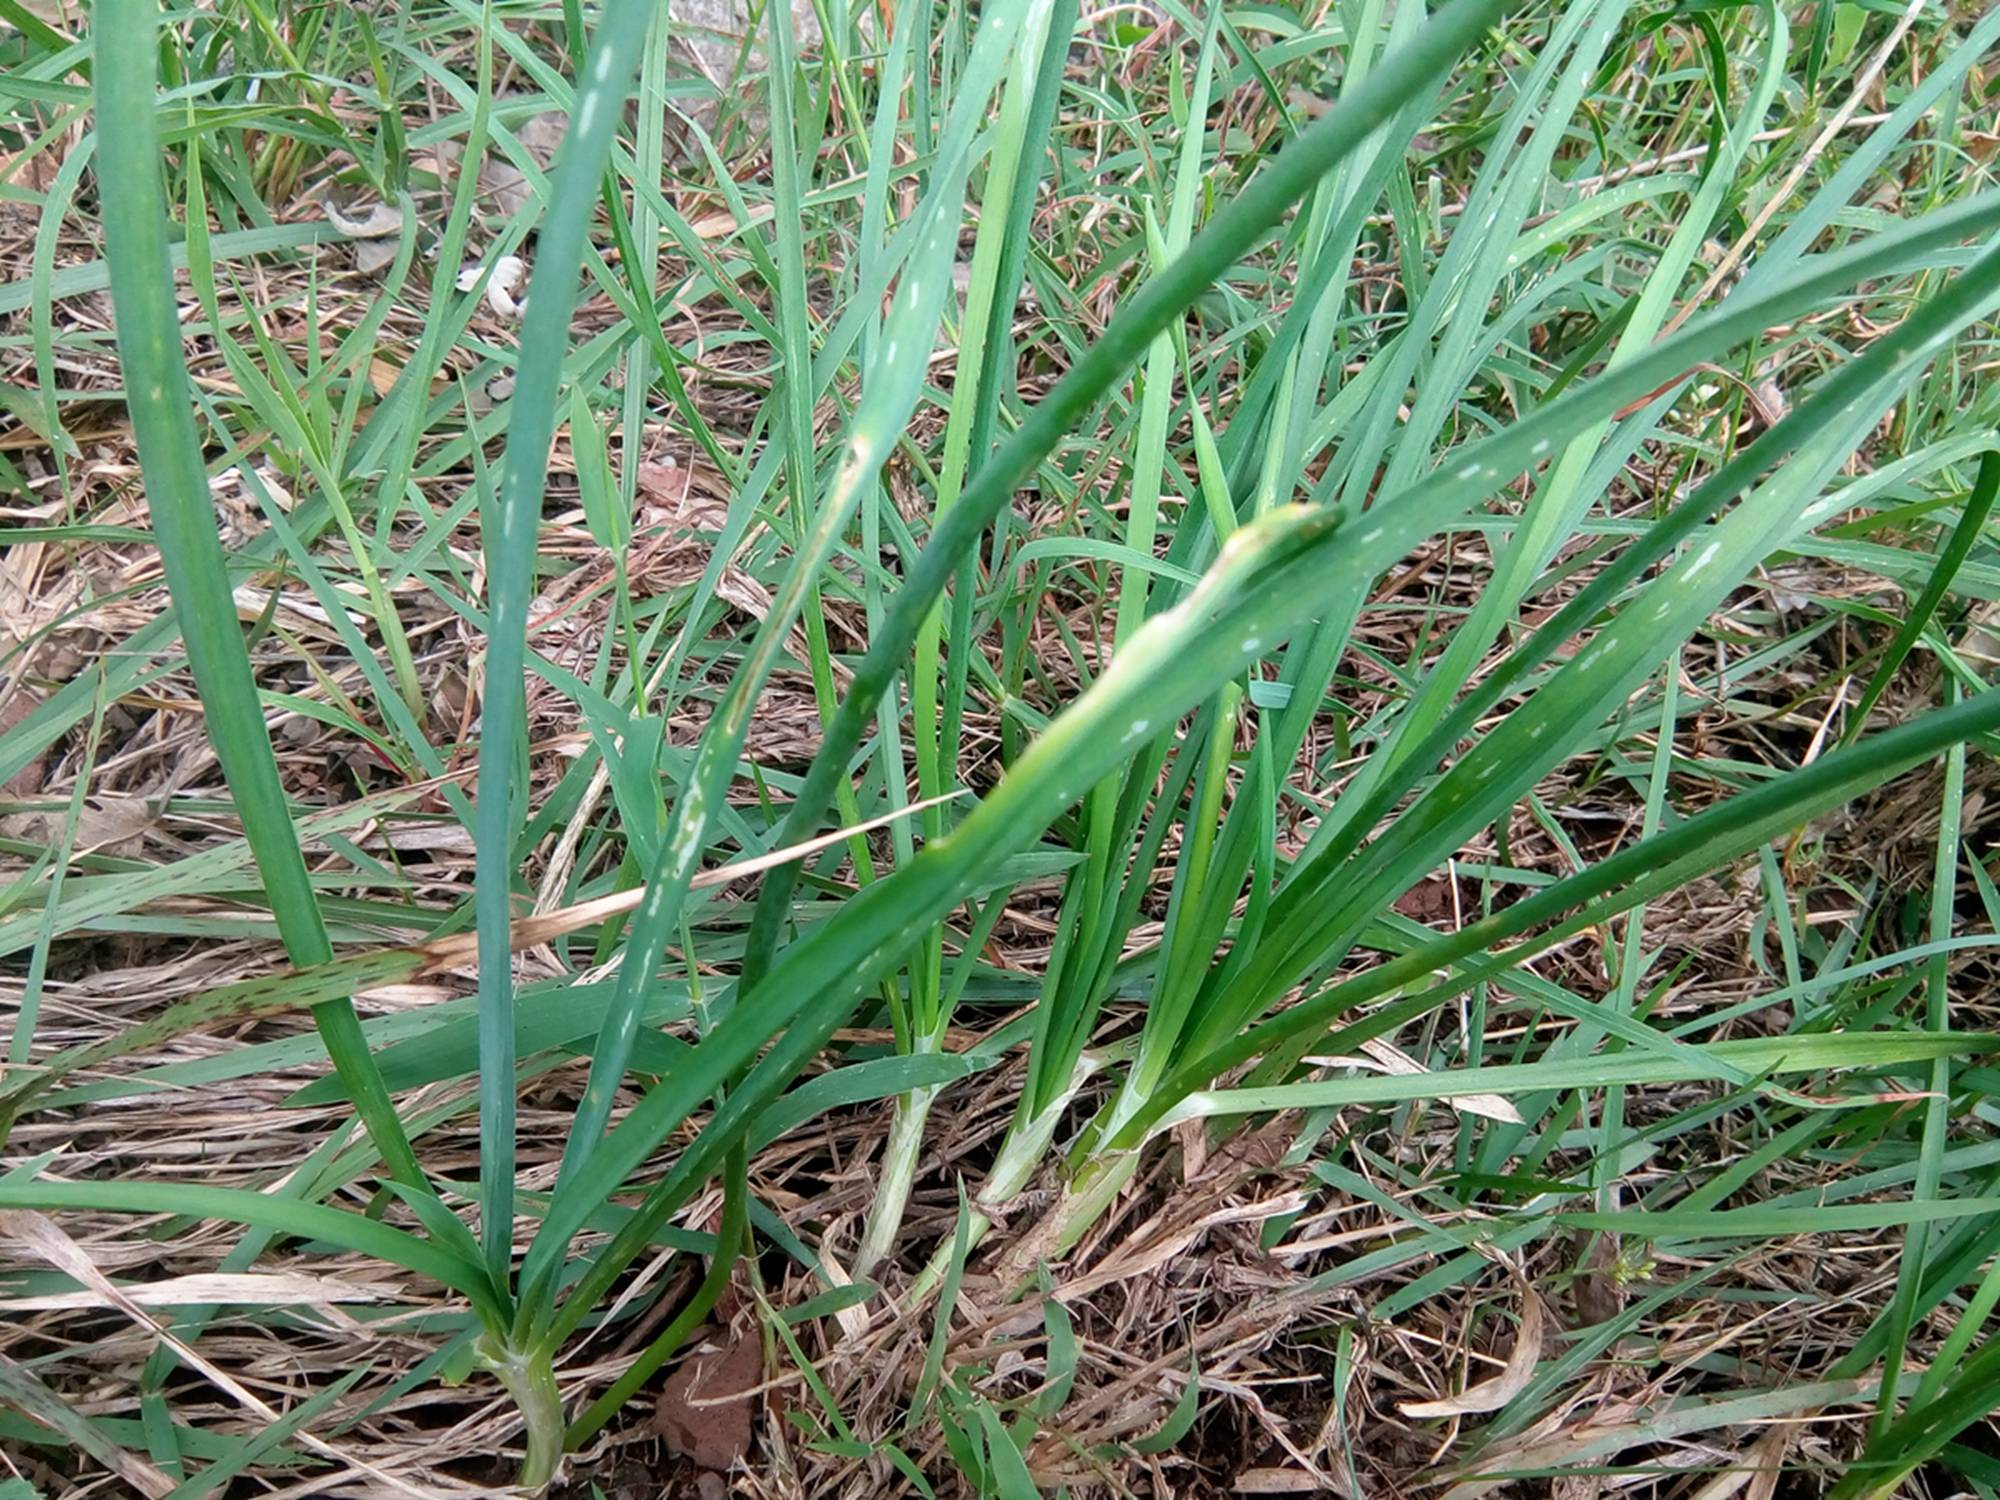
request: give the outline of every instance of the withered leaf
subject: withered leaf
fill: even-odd
[[[654,1424],[672,1452],[688,1457],[703,1468],[724,1471],[750,1451],[755,1405],[755,1391],[762,1378],[762,1351],[754,1333],[733,1339],[722,1348],[702,1352],[684,1362],[668,1379],[656,1403]]]

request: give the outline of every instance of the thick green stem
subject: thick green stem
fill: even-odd
[[[490,1335],[479,1340],[478,1355],[512,1396],[524,1420],[525,1453],[517,1484],[531,1491],[540,1491],[553,1481],[563,1453],[564,1424],[561,1398],[550,1357],[499,1345]]]
[[[1074,1247],[1105,1212],[1131,1180],[1140,1161],[1141,1151],[1133,1150],[1092,1157],[1077,1176],[1065,1184],[1057,1203],[1034,1229],[1010,1246],[995,1272],[1002,1289],[1010,1291],[1026,1281],[1039,1261],[1061,1256]]]
[[[968,1250],[977,1247],[994,1223],[993,1212],[1001,1209],[1023,1191],[1047,1157],[1057,1129],[1070,1104],[1087,1079],[1103,1065],[1100,1057],[1087,1053],[1080,1057],[1065,1089],[1036,1115],[1016,1122],[1007,1135],[983,1185],[973,1201],[969,1215]],[[921,1307],[938,1290],[951,1258],[953,1246],[949,1239],[942,1244],[905,1295],[902,1309],[907,1314]]]
[[[850,1274],[856,1281],[867,1277],[891,1252],[900,1231],[922,1153],[925,1125],[940,1088],[931,1087],[914,1090],[897,1098],[893,1122],[884,1153],[880,1182]]]

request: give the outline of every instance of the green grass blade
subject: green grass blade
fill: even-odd
[[[157,10],[149,0],[110,0],[96,12],[96,105],[101,147],[98,170],[119,346],[132,419],[161,553],[188,657],[201,691],[214,743],[288,951],[298,965],[323,964],[332,954],[272,753],[217,531],[198,434],[194,426],[168,254],[155,99]],[[410,1191],[434,1234],[451,1218],[427,1182],[373,1063],[350,1000],[330,999],[314,1012],[330,1053],[391,1176]]]
[[[1281,1085],[1194,1092],[1161,1118],[1153,1128],[1161,1131],[1184,1119],[1418,1100],[1447,1100],[1482,1094],[1508,1095],[1572,1088],[1586,1089],[1665,1082],[1717,1081],[1724,1071],[1716,1063],[1753,1073],[1813,1073],[1851,1068],[1877,1068],[1981,1053],[1993,1044],[1984,1033],[1914,1032],[1811,1034],[1717,1042],[1701,1050],[1662,1056],[1623,1052],[1592,1057],[1482,1066],[1409,1075],[1366,1075]]]
[[[816,830],[890,682],[900,673],[924,618],[993,519],[1113,382],[1118,380],[1201,292],[1247,254],[1309,188],[1365,144],[1376,129],[1400,111],[1409,96],[1433,85],[1509,7],[1506,0],[1458,0],[1440,11],[1411,44],[1395,53],[1355,92],[1277,155],[1162,274],[1143,285],[996,454],[977,470],[958,502],[940,514],[936,529],[889,606],[787,817],[780,841],[803,839]],[[776,912],[789,900],[795,875],[779,870],[759,898]]]
[[[780,1041],[746,1082],[738,1086],[649,1200],[664,1203],[700,1181],[732,1139],[847,1016],[857,994],[898,962],[912,940],[949,912],[998,861],[1031,843],[1042,829],[1108,771],[1153,737],[1153,726],[1199,701],[1307,615],[1338,518],[1328,511],[1292,508],[1241,529],[1201,587],[1174,609],[1150,621],[1082,698],[1053,722],[1009,775],[950,835],[927,846],[911,864],[859,891],[837,920],[820,926],[786,950],[754,993],[745,996],[688,1059],[687,1066],[641,1100],[557,1196],[524,1271],[524,1289],[554,1277],[557,1248],[713,1089],[782,1031]],[[625,1254],[643,1245],[654,1210],[637,1215],[608,1253],[600,1255],[545,1338],[555,1337],[581,1317]]]
[[[1133,1147],[1180,1097],[1206,1087],[1208,1081],[1295,1038],[1321,1034],[1330,1020],[1368,999],[1387,994],[1478,953],[1494,953],[1490,966],[1501,971],[1564,935],[1748,852],[1801,821],[1927,758],[1950,744],[2000,727],[2000,690],[1993,690],[1828,755],[1808,766],[1720,803],[1643,843],[1635,844],[1506,908],[1280,1013],[1175,1069],[1148,1106],[1110,1142],[1120,1150]],[[1511,950],[1500,947],[1506,939],[1533,932],[1533,939]]]
[[[1926,1270],[1935,1248],[1935,1238],[1926,1227],[1914,1227],[1906,1240],[1898,1266],[1896,1293],[1886,1318],[1887,1349],[1883,1358],[1885,1387],[1870,1430],[1871,1443],[1883,1438],[1895,1420],[1894,1390],[1903,1365]],[[1930,918],[1932,943],[1948,942],[1953,934],[1965,788],[1965,748],[1961,743],[1947,750],[1936,855],[1933,868]],[[1921,1202],[1939,1197],[1953,1082],[1948,1062],[1933,1061],[1912,1193]],[[1950,1026],[1949,959],[1939,952],[1925,965],[1926,1025],[1931,1034],[1943,1033]],[[2000,478],[2000,463],[1990,454],[1982,467],[1982,484],[1989,469]],[[1957,701],[1956,685],[1947,683],[1948,701]]]
[[[480,1206],[482,1235],[489,1271],[503,1284],[511,1273],[514,1213],[516,1056],[510,945],[518,762],[525,751],[525,640],[548,458],[560,409],[558,391],[590,225],[611,144],[655,8],[644,0],[611,0],[601,16],[555,175],[549,208],[542,223],[528,301],[499,497],[484,534],[488,569],[488,641],[476,818],[476,906],[481,1004],[480,1059]]]
[[[1870,679],[1850,717],[1846,736],[1850,741],[1860,735],[1873,708],[1928,626],[1974,545],[1983,537],[1984,529],[2000,490],[2000,450],[1985,454],[1959,520],[1939,554],[1918,597]]]
[[[144,1215],[190,1215],[266,1228],[303,1240],[321,1240],[406,1269],[469,1297],[485,1317],[497,1316],[499,1309],[490,1280],[477,1260],[468,1260],[410,1234],[361,1215],[272,1194],[178,1183],[66,1182],[9,1179],[0,1182],[0,1207]],[[114,72],[100,58],[100,74]]]
[[[880,353],[869,371],[833,480],[725,697],[704,732],[675,811],[675,825],[647,881],[648,896],[634,917],[622,960],[618,1000],[607,1016],[594,1049],[590,1077],[565,1150],[563,1177],[574,1177],[598,1144],[617,1088],[624,1077],[644,993],[674,931],[712,822],[723,808],[757,696],[787,648],[786,639],[865,486],[874,483],[920,396],[925,367],[914,351],[927,350],[952,283],[950,273],[966,176],[970,170],[976,124],[984,112],[984,98],[973,81],[948,125],[939,168],[916,225],[917,243],[885,326]],[[998,23],[982,31],[973,72],[996,79],[1012,32]]]
[[[1435,866],[1437,851],[1455,847],[1453,830],[1492,817],[1543,767],[1565,755],[1578,732],[1598,719],[1565,689],[1525,707],[1456,763],[1444,780],[1369,853],[1376,886],[1358,883],[1346,857],[1412,783],[1386,777],[1327,820],[1307,857],[1295,865],[1276,909],[1277,939],[1258,959],[1252,1008],[1287,986],[1341,932],[1393,894],[1388,882]],[[1777,427],[1723,466],[1679,510],[1628,549],[1458,706],[1409,763],[1413,768],[1434,764],[1535,664],[1548,659],[1561,642],[1592,618],[1669,546],[1686,537],[1788,449],[1841,444],[1843,423],[1914,355],[1980,313],[2000,292],[2000,251],[1991,252],[1911,317],[1907,326],[1834,373]],[[1729,577],[1739,576],[1751,556],[1724,528],[1715,528],[1711,540],[1685,561],[1680,572],[1651,586],[1652,610],[1634,604],[1619,619],[1647,617],[1646,631],[1611,624],[1549,686],[1614,666],[1614,647],[1627,658],[1618,680],[1630,683],[1647,669],[1642,658],[1664,648],[1724,578],[1695,587],[1695,574],[1721,561]],[[1399,497],[1376,508],[1384,533],[1393,533],[1404,502]],[[1210,1045],[1233,1024],[1232,1014],[1218,1014],[1206,1035]],[[1756,529],[1755,518],[1741,513],[1727,525],[1746,537]],[[1778,475],[1779,485],[1804,479],[1799,458]],[[1437,499],[1413,520],[1435,525]],[[1532,432],[1540,417],[1519,424]],[[1429,854],[1411,854],[1420,841]]]
[[[0,1354],[0,1403],[23,1414],[32,1422],[58,1435],[129,1485],[133,1493],[157,1498],[171,1492],[173,1481],[120,1446],[93,1421],[48,1387],[30,1368]],[[0,1487],[4,1500],[40,1500],[40,1492],[17,1477],[5,1484],[13,1489],[12,1496]]]

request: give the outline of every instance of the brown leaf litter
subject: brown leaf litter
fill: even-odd
[[[668,1378],[657,1399],[653,1420],[670,1453],[689,1458],[702,1469],[724,1473],[750,1453],[757,1392],[763,1378],[763,1352],[754,1329],[745,1333],[723,1334],[723,1343],[699,1342],[693,1356],[683,1361]]]

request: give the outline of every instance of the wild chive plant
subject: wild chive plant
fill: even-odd
[[[1342,57],[1338,100],[1274,151],[1242,159],[1208,130],[1212,102],[1261,72],[1254,50],[1224,8],[1192,16],[1170,152],[1134,143],[1143,273],[1037,401],[1015,401],[1013,321],[1080,7],[1070,0],[952,12],[950,92],[925,119],[921,171],[899,157],[906,87],[931,87],[932,15],[901,6],[880,54],[845,300],[829,316],[809,278],[806,226],[826,97],[797,92],[792,37],[775,9],[768,29],[771,229],[742,252],[769,277],[769,306],[735,280],[636,168],[657,174],[662,103],[642,104],[636,161],[618,140],[635,70],[658,65],[665,22],[645,0],[608,0],[573,85],[544,58],[511,56],[570,108],[537,242],[497,485],[482,489],[485,661],[475,832],[480,1158],[473,1229],[369,1049],[348,997],[421,970],[419,951],[334,958],[301,849],[345,816],[293,817],[267,736],[218,538],[168,268],[155,10],[146,0],[103,0],[93,30],[96,159],[128,401],[181,634],[262,886],[298,973],[223,990],[163,1018],[148,1034],[308,1004],[403,1227],[297,1196],[147,1183],[0,1181],[0,1205],[185,1213],[348,1247],[430,1277],[466,1299],[477,1334],[468,1348],[518,1403],[526,1436],[522,1481],[540,1485],[624,1406],[715,1304],[757,1209],[746,1166],[753,1145],[834,1103],[899,1096],[853,1266],[883,1272],[896,1242],[937,1090],[964,1069],[944,1051],[955,1007],[1025,857],[1067,816],[1067,857],[1053,954],[1025,1032],[1025,1079],[1009,1136],[924,1292],[1038,1173],[1061,1188],[1047,1222],[1004,1247],[1003,1268],[1022,1280],[1106,1212],[1162,1130],[1185,1123],[1473,1093],[1531,1098],[1672,1079],[1717,1083],[1789,1103],[1797,1076],[1856,1068],[1950,1088],[1953,1062],[1984,1040],[1955,1032],[1932,979],[1922,1026],[1772,1034],[1712,1043],[1646,1019],[1647,903],[1966,741],[1991,743],[2000,699],[1966,682],[1960,702],[1883,733],[1852,736],[1800,768],[1670,820],[1667,801],[1683,646],[1759,563],[1888,492],[1976,458],[1991,434],[1953,435],[1867,475],[1846,471],[1881,414],[2000,302],[2000,202],[1967,197],[1866,233],[1841,233],[1850,199],[1923,117],[1896,108],[1802,208],[1721,304],[1688,315],[1682,297],[1712,241],[1739,222],[1743,174],[1797,47],[1775,5],[1730,16],[1730,91],[1705,158],[1587,196],[1550,179],[1608,61],[1654,21],[1620,0],[1553,7],[1531,61],[1509,43],[1501,0],[1349,7],[1309,42]],[[774,355],[754,463],[703,442],[738,493],[716,558],[672,643],[628,608],[628,713],[597,694],[603,788],[618,804],[642,894],[595,992],[589,1072],[551,1190],[523,1192],[515,1159],[515,1098],[537,1063],[512,963],[523,848],[549,830],[523,801],[528,647],[549,452],[565,421],[589,524],[608,547],[627,541],[641,392],[655,378],[702,442],[650,275],[662,236],[710,269]],[[859,822],[858,785],[892,810],[960,790],[965,702],[991,692],[1009,710],[1010,764],[977,800],[935,801],[898,830],[891,869],[857,838],[858,889],[802,921],[791,863],[766,874],[733,988],[677,1011],[693,1040],[642,1056],[700,874],[717,845],[745,836],[731,801],[761,694],[802,626],[825,734],[765,848],[802,847],[830,821]],[[1655,732],[1643,839],[1442,936],[1397,920],[1392,905],[1572,757]],[[344,424],[291,401],[269,342],[224,358],[266,425],[301,459],[367,586],[375,709],[412,749],[411,777],[444,770],[416,723],[387,540],[430,398],[420,378],[397,385],[384,409],[400,414],[342,465],[330,439]],[[1490,578],[1472,611],[1430,659],[1395,664],[1405,691],[1355,731],[1362,764],[1316,805],[1303,846],[1281,842],[1291,773],[1331,704],[1375,584],[1434,537],[1483,519],[1495,540]],[[1051,539],[1016,536],[1012,502],[1036,485],[1084,490],[1064,448],[1094,442],[1108,409],[1122,487],[1116,538],[1093,539],[1116,581],[1107,661],[1085,654],[1083,691],[1041,720],[1024,698],[1028,633],[1010,580],[1053,566]],[[1323,1079],[1312,1060],[1431,1019],[1468,991],[1486,1008],[1552,943],[1621,922],[1621,964],[1608,1000],[1532,990],[1570,1025],[1532,1057],[1487,1062],[1477,1023],[1439,1071]],[[1842,356],[1754,441],[1710,462],[1676,423],[1696,374],[1764,353],[1825,309],[1887,285],[1896,324]],[[580,1410],[560,1390],[565,1349],[606,1313],[638,1260],[703,1188],[723,1184],[725,1209],[697,1292],[635,1354],[624,1375]],[[761,511],[787,550],[767,611],[663,799],[659,734],[734,537]],[[1869,1451],[1888,1483],[1977,1416],[1992,1384],[1969,1333],[1900,1412],[1887,1379]],[[1659,514],[1625,526],[1603,564],[1558,611],[1521,623],[1630,460],[1649,444],[1703,476]],[[1456,95],[1503,81],[1464,200],[1432,260],[1406,161]],[[1962,1285],[1979,1239],[1930,1247],[1943,1124],[1926,1124],[1924,1192],[1888,1208],[1921,1247],[1867,1357],[1900,1360],[1912,1319]],[[598,425],[605,365],[570,348],[579,280],[587,274],[633,328],[619,472]],[[1393,333],[1353,317],[1356,254],[1387,204],[1406,301]],[[1493,389],[1538,314],[1585,307],[1602,331],[1561,368]],[[797,1082],[859,1009],[884,1015],[900,1054],[863,1080]],[[1238,297],[1247,266],[1289,281],[1260,339],[1211,347],[1203,299]],[[857,553],[869,644],[842,692],[820,605]],[[452,292],[470,173],[455,200],[414,366],[423,377],[466,303]],[[920,549],[886,497],[885,465],[921,459],[931,513]],[[1637,202],[1671,204],[1671,231],[1640,248],[1592,231]],[[69,1055],[9,1092],[8,1111],[143,1038]],[[214,281],[202,172],[188,172],[188,265]],[[1173,876],[1158,940],[1133,955],[1153,871],[1171,844]],[[1934,102],[1995,38],[1990,20],[1925,79]],[[925,388],[940,324],[956,326],[956,380],[941,400]],[[927,398],[945,411],[938,459],[911,452],[909,426]],[[1106,1004],[1120,992],[1146,1000],[1136,1032],[1102,1044]],[[1531,1116],[1468,1139],[1468,1154],[1505,1160]],[[488,74],[464,97],[475,147],[496,121]],[[969,195],[979,202],[962,310],[954,304]],[[1686,1218],[1626,1214],[1622,1233],[1687,1233]],[[1540,1201],[1495,1234],[1547,1233],[1558,1218]],[[1627,1146],[1614,1110],[1600,1122],[1608,1156]],[[1964,513],[1990,512],[1990,463]],[[1940,833],[1940,867],[1955,869],[1956,836]]]

